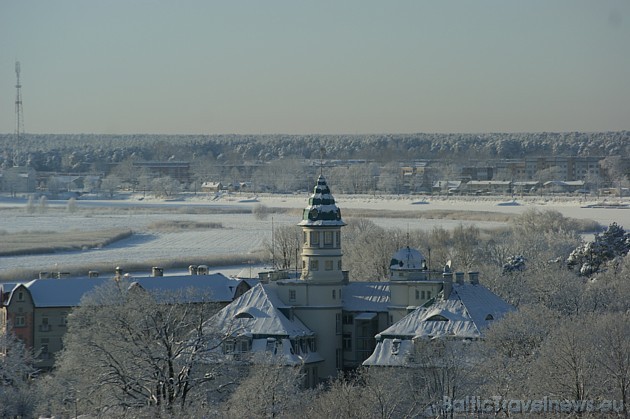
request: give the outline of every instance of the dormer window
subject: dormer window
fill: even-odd
[[[397,339],[393,339],[392,344],[392,354],[394,355],[398,355],[400,347],[401,341],[402,340],[395,338]]]
[[[449,319],[441,315],[437,314],[437,315],[432,316],[427,319],[427,321],[449,321]]]
[[[235,317],[237,319],[252,319],[254,318],[250,313],[244,312],[240,312],[242,313],[238,313]]]
[[[494,316],[493,318],[492,314],[488,314],[485,318],[486,321],[489,321],[494,320]]]

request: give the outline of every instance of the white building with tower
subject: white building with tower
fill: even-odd
[[[305,385],[310,387],[325,379],[336,376],[338,371],[352,369],[362,365],[404,365],[404,351],[392,352],[392,348],[405,339],[405,347],[412,351],[415,339],[428,334],[434,337],[477,339],[483,336],[483,329],[513,308],[478,282],[478,273],[470,272],[466,282],[464,273],[436,272],[429,269],[427,261],[419,251],[405,247],[392,257],[389,282],[350,282],[348,272],[343,270],[342,229],[345,224],[324,177],[320,176],[298,225],[302,227],[302,270],[299,278],[263,281],[219,312],[206,324],[210,328],[222,330],[228,337],[217,350],[222,351],[227,360],[242,362],[256,359],[256,355],[265,352],[278,357],[288,365],[301,365],[304,371]],[[431,325],[441,327],[445,332],[441,334]]]

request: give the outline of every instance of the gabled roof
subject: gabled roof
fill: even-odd
[[[124,280],[130,283],[135,283],[147,291],[158,292],[164,292],[191,289],[197,290],[191,298],[197,297],[200,299],[209,295],[214,302],[230,302],[233,298],[240,280],[228,278],[221,274],[211,275],[191,275],[129,278]],[[79,278],[47,279],[35,279],[22,285],[30,292],[35,307],[74,307],[79,305],[82,297],[95,288],[114,279],[103,277],[93,278],[81,277]]]
[[[432,305],[420,307],[377,335],[377,345],[372,355],[363,364],[387,366],[405,365],[413,354],[414,349],[413,340],[420,339],[455,338],[464,339],[475,339],[482,338],[485,330],[493,320],[496,320],[516,309],[481,284],[453,284],[453,290],[447,300],[439,300]]]
[[[311,336],[315,334],[309,329],[296,317],[290,319],[279,310],[290,308],[285,306],[277,295],[274,286],[258,284],[228,305],[211,318],[206,324],[214,330],[220,330],[235,337],[245,335],[281,336],[291,338],[303,336]]]
[[[481,338],[483,331],[493,320],[500,318],[508,312],[513,311],[514,307],[504,301],[481,284],[464,284],[453,284],[453,290],[447,300],[440,300],[427,307],[421,306],[391,326],[380,333],[381,338],[396,337],[408,339],[419,338],[459,337],[464,338]]]
[[[343,288],[343,310],[354,312],[387,312],[390,299],[389,283],[385,282],[350,282]]]

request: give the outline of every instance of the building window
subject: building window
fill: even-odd
[[[338,264],[338,270],[342,270],[342,262],[343,261],[339,260],[337,266]]]
[[[306,232],[303,232],[303,240],[304,244],[307,244],[307,239],[308,237]]]
[[[341,369],[343,365],[343,353],[341,349],[336,349],[336,367],[337,369]]]
[[[325,231],[324,234],[324,245],[330,247],[332,247],[333,243],[333,232],[331,231]]]
[[[40,326],[40,331],[45,332],[51,331],[50,330],[49,318],[47,317],[43,317],[42,319],[42,323]]]
[[[315,245],[319,244],[319,232],[310,232],[310,243],[311,245]]]
[[[42,339],[41,340],[41,344],[39,354],[39,358],[42,359],[48,359],[50,358],[49,349],[49,340],[48,338],[44,338]]]
[[[421,299],[424,300],[425,298],[425,291],[422,291],[421,294]]]
[[[291,289],[290,291],[289,289],[289,300],[291,301],[295,301],[296,299],[296,290]]]
[[[24,299],[24,297],[23,292],[19,291],[21,292],[18,292],[18,301],[23,301]]]
[[[26,325],[25,316],[23,315],[16,315],[14,319],[14,327],[25,327]]]
[[[343,317],[343,324],[346,325],[352,325],[353,323],[353,315],[351,314],[344,314]]]
[[[306,264],[305,260],[302,260],[302,269],[304,270],[306,268]]]
[[[317,271],[319,268],[318,260],[311,260],[310,265],[310,269],[314,271]]]
[[[331,260],[326,260],[325,263],[325,270],[329,271],[333,270],[333,261]]]
[[[341,334],[342,330],[342,317],[341,313],[337,313],[336,316],[336,334]]]
[[[415,296],[416,300],[419,300],[420,298],[420,292],[419,290],[415,290]]]
[[[59,326],[64,327],[68,326],[67,325],[67,318],[68,314],[67,312],[64,312],[60,313],[60,319]]]
[[[431,291],[427,291],[427,299],[431,299],[432,298],[431,294],[432,295]]]
[[[336,299],[336,291],[334,288],[332,291],[332,298],[333,300]]]
[[[341,233],[339,232],[337,232],[336,237],[336,246],[339,247],[340,247],[340,239]]]
[[[345,351],[349,351],[352,350],[352,335],[349,333],[344,333],[343,336],[343,348]]]

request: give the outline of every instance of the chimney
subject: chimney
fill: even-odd
[[[51,277],[49,273],[44,271],[40,272],[39,273],[39,279],[44,279],[49,278]]]
[[[445,272],[442,274],[443,280],[443,290],[444,300],[448,299],[452,290],[453,282],[453,274],[450,272]]]
[[[470,283],[474,285],[478,285],[479,283],[479,272],[471,271],[469,271],[468,274],[469,279]]]
[[[462,285],[464,284],[464,272],[456,272],[455,275],[457,284]]]
[[[197,274],[200,275],[208,275],[208,266],[204,265],[199,265],[197,268]]]
[[[192,275],[197,275],[197,265],[189,265],[188,270],[189,274]]]
[[[150,274],[154,277],[162,277],[163,275],[163,268],[159,267],[152,267],[152,274]]]

